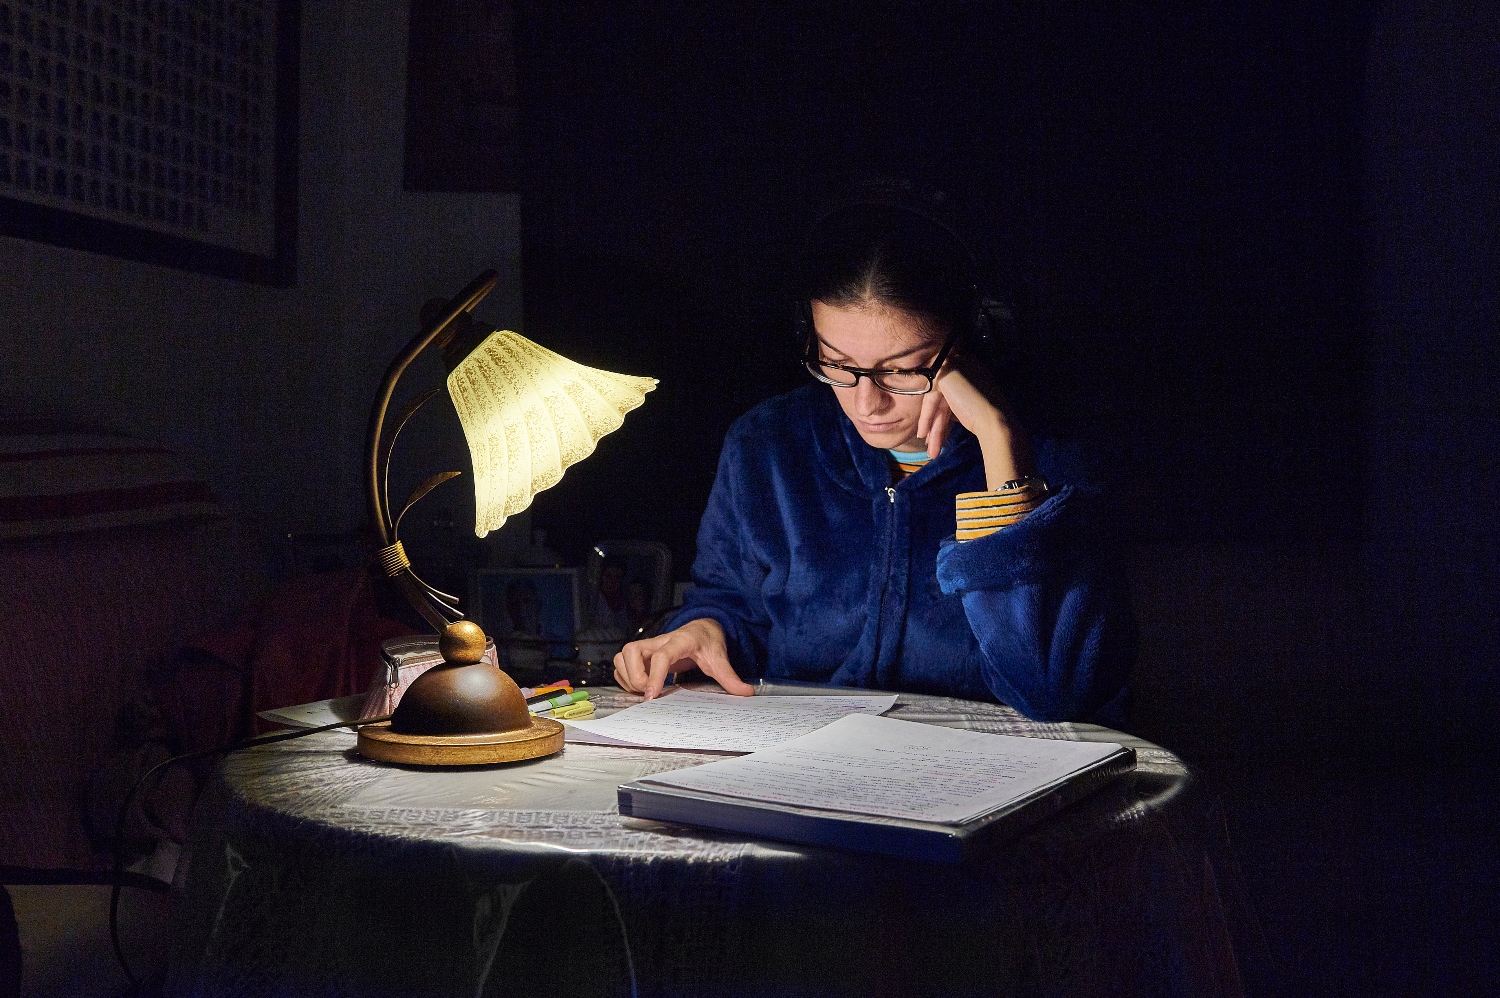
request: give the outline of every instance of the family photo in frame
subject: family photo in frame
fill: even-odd
[[[571,657],[575,637],[580,628],[580,601],[579,570],[575,568],[518,568],[479,569],[472,574],[470,600],[473,617],[502,649],[508,644],[533,649],[532,657]]]

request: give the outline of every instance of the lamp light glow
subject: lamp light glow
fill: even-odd
[[[622,426],[626,414],[642,404],[645,394],[655,388],[657,379],[618,374],[584,366],[536,344],[513,331],[503,330],[492,333],[451,371],[447,380],[448,390],[468,442],[472,460],[476,500],[476,535],[481,537],[502,526],[507,518],[528,508],[536,494],[558,483],[568,468],[592,454],[599,439]]]

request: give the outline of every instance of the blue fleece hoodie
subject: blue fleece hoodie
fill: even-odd
[[[698,618],[713,618],[723,627],[732,664],[743,679],[757,676],[1004,702],[1039,721],[1096,719],[1116,726],[1124,720],[1125,689],[1135,650],[1133,619],[1095,493],[1065,478],[1039,447],[1040,472],[1052,485],[1052,496],[1022,521],[976,541],[955,542],[955,494],[987,489],[977,438],[956,424],[939,457],[893,486],[888,454],[865,443],[826,385],[810,385],[759,404],[730,428],[698,537],[692,590],[666,630]]]

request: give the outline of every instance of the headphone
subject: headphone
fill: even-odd
[[[911,203],[915,197],[910,185],[897,183],[878,184],[877,189],[838,202],[818,216],[809,228],[802,253],[805,258],[819,233],[830,220],[847,213],[870,208],[899,212],[938,233],[956,249],[958,257],[964,262],[964,283],[969,293],[968,317],[959,333],[958,346],[983,356],[994,356],[998,346],[997,330],[1008,330],[1013,322],[1012,312],[999,302],[984,295],[980,289],[977,257],[968,244],[952,226],[925,208]],[[804,355],[811,351],[815,332],[809,300],[800,296],[793,304],[793,331],[797,345]],[[940,192],[932,192],[928,199],[937,204],[944,198]]]

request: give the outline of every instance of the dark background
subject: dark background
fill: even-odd
[[[832,3],[796,6],[700,3],[516,5],[516,40],[526,332],[582,362],[661,378],[661,388],[557,488],[537,498],[534,523],[570,558],[602,535],[667,540],[684,576],[725,428],[758,400],[799,384],[781,289],[789,261],[826,195],[855,174],[894,174],[946,191],[987,277],[1016,307],[1053,430],[1111,455],[1142,631],[1137,729],[1193,759],[1221,788],[1278,973],[1277,993],[1482,993],[1496,972],[1495,848],[1486,734],[1497,705],[1496,322],[1500,19],[1480,5],[1325,3],[1124,4]]]
[[[691,532],[725,427],[754,401],[796,383],[780,287],[787,263],[828,192],[859,173],[890,174],[943,190],[993,289],[1018,307],[1052,415],[1062,431],[1108,445],[1128,474],[1134,535],[1353,542],[1359,526],[1364,359],[1359,190],[1365,11],[1353,4],[1167,6],[824,3],[797,12],[749,5],[664,4],[629,14],[608,3],[521,13],[517,41],[526,150],[521,186],[528,328],[576,352],[661,377],[663,384],[628,435],[579,472],[603,484],[645,460],[668,482],[674,548],[690,556]],[[637,531],[660,531],[663,518],[654,504],[618,511],[561,492],[538,508],[586,532],[605,516]]]

